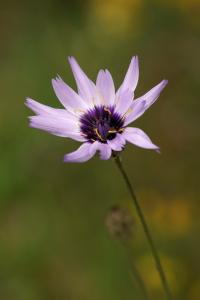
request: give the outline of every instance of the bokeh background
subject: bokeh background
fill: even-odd
[[[200,48],[200,8],[198,0],[125,0],[21,1],[1,1],[0,18],[1,43],[0,48],[0,96],[1,100],[0,119],[0,300],[81,300],[143,299],[137,283],[131,275],[130,261],[136,265],[147,287],[151,300],[164,299],[160,282],[154,267],[149,249],[124,184],[112,160],[103,163],[97,157],[84,164],[63,164],[62,159],[64,154],[77,148],[78,143],[51,135],[28,127],[27,116],[32,113],[24,106],[25,97],[29,96],[49,105],[60,107],[51,87],[51,80],[58,73],[75,89],[75,84],[66,57],[73,54],[90,77],[95,80],[98,69],[107,68],[112,72],[117,87],[122,80],[132,55],[138,54],[140,62],[140,80],[135,96],[141,95],[165,78],[169,80],[169,84],[156,103],[135,125],[145,130],[161,148],[161,155],[128,145],[123,153],[123,160],[143,207],[167,273],[175,299],[200,300],[200,254],[199,163],[199,113],[200,105],[198,93],[200,62],[199,58]],[[111,206],[116,204],[130,211],[134,219],[133,240],[125,243],[109,234],[105,222]]]

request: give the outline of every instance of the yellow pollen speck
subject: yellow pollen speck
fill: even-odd
[[[126,116],[132,112],[134,110],[131,108],[129,108],[127,112],[123,115],[121,119],[124,120]]]
[[[97,95],[99,98],[102,105],[106,104],[105,103],[104,99],[101,93],[100,93],[98,90]]]
[[[81,109],[75,109],[74,112],[77,113],[85,113],[85,111]]]
[[[125,115],[129,114],[134,110],[131,108],[129,108],[127,112],[126,111]]]

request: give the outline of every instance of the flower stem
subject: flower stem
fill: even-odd
[[[157,251],[152,238],[147,224],[141,208],[139,203],[137,199],[132,186],[124,168],[120,159],[119,156],[115,155],[114,158],[118,168],[121,173],[124,180],[126,184],[131,196],[137,213],[141,223],[152,253],[155,263],[157,270],[159,274],[162,285],[165,292],[166,298],[167,300],[171,300],[173,298],[172,297],[163,268]]]

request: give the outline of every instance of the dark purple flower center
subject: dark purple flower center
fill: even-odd
[[[114,139],[117,133],[122,133],[123,131],[123,127],[124,121],[123,117],[118,114],[115,110],[115,106],[109,107],[108,107],[101,105],[103,106],[96,106],[92,109],[89,110],[84,114],[80,117],[80,125],[81,133],[91,142],[98,141],[104,143],[108,140],[110,140]]]

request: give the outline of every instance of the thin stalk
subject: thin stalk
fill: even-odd
[[[135,194],[132,186],[124,168],[120,159],[117,155],[114,158],[117,166],[124,180],[132,198],[135,208],[141,223],[152,253],[155,263],[155,265],[159,274],[160,278],[166,297],[167,300],[172,300],[172,296],[169,288],[165,273],[160,260],[157,250],[155,246],[152,238],[147,224],[143,213],[139,203]]]

